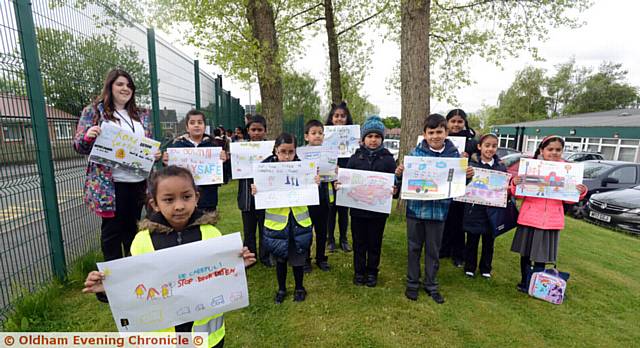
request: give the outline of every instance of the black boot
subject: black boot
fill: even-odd
[[[352,251],[352,250],[347,241],[342,241],[341,243],[341,247],[344,252],[348,252]]]

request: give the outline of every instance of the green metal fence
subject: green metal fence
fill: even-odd
[[[114,67],[121,67],[133,75],[137,89],[136,98],[140,106],[153,108],[155,135],[158,140],[164,140],[184,131],[183,118],[188,110],[200,105],[213,125],[222,124],[225,128],[243,125],[244,111],[237,100],[222,88],[222,76],[213,77],[200,69],[199,64],[156,36],[154,32],[129,21],[116,7],[106,1],[78,2],[35,0],[1,0],[0,8],[0,317],[4,317],[23,288],[30,291],[56,277],[64,278],[69,264],[88,252],[99,248],[99,219],[84,206],[82,199],[86,157],[78,155],[71,147],[77,121],[83,107],[99,94],[105,74]]]

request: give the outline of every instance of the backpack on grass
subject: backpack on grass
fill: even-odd
[[[555,304],[562,304],[565,296],[566,286],[566,281],[561,273],[556,268],[552,268],[536,272],[531,275],[531,279],[529,283],[529,287],[528,294],[533,297]],[[568,279],[568,273],[566,277]]]

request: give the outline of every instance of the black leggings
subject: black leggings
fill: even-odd
[[[287,264],[286,262],[276,262],[276,270],[278,285],[280,291],[286,291]],[[304,274],[302,266],[292,266],[294,276],[295,284],[295,290],[303,289],[303,278]]]
[[[525,286],[528,286],[527,281],[528,276],[531,271],[531,261],[529,257],[525,256],[521,256],[520,260],[521,280],[521,284]],[[537,262],[533,263],[535,269],[544,269],[546,264],[543,262]]]
[[[115,189],[115,199],[116,207],[115,216],[111,218],[102,218],[101,229],[101,247],[105,261],[109,261],[121,258],[130,255],[130,248],[133,240],[137,232],[137,224],[140,217],[146,191],[146,181],[135,183],[124,183],[118,182],[114,183]]]

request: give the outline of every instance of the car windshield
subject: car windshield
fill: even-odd
[[[522,154],[517,153],[515,154],[507,155],[501,159],[503,163],[506,167],[509,167],[515,163],[519,161],[522,156]]]
[[[566,160],[567,160],[575,154],[572,152],[565,152],[562,154],[562,158]]]
[[[583,162],[584,164],[584,172],[583,177],[587,179],[590,179],[599,177],[603,172],[612,167],[612,165],[600,162],[592,162],[586,161],[588,162]]]
[[[385,141],[384,143],[384,147],[388,149],[399,149],[399,142],[393,141]]]

